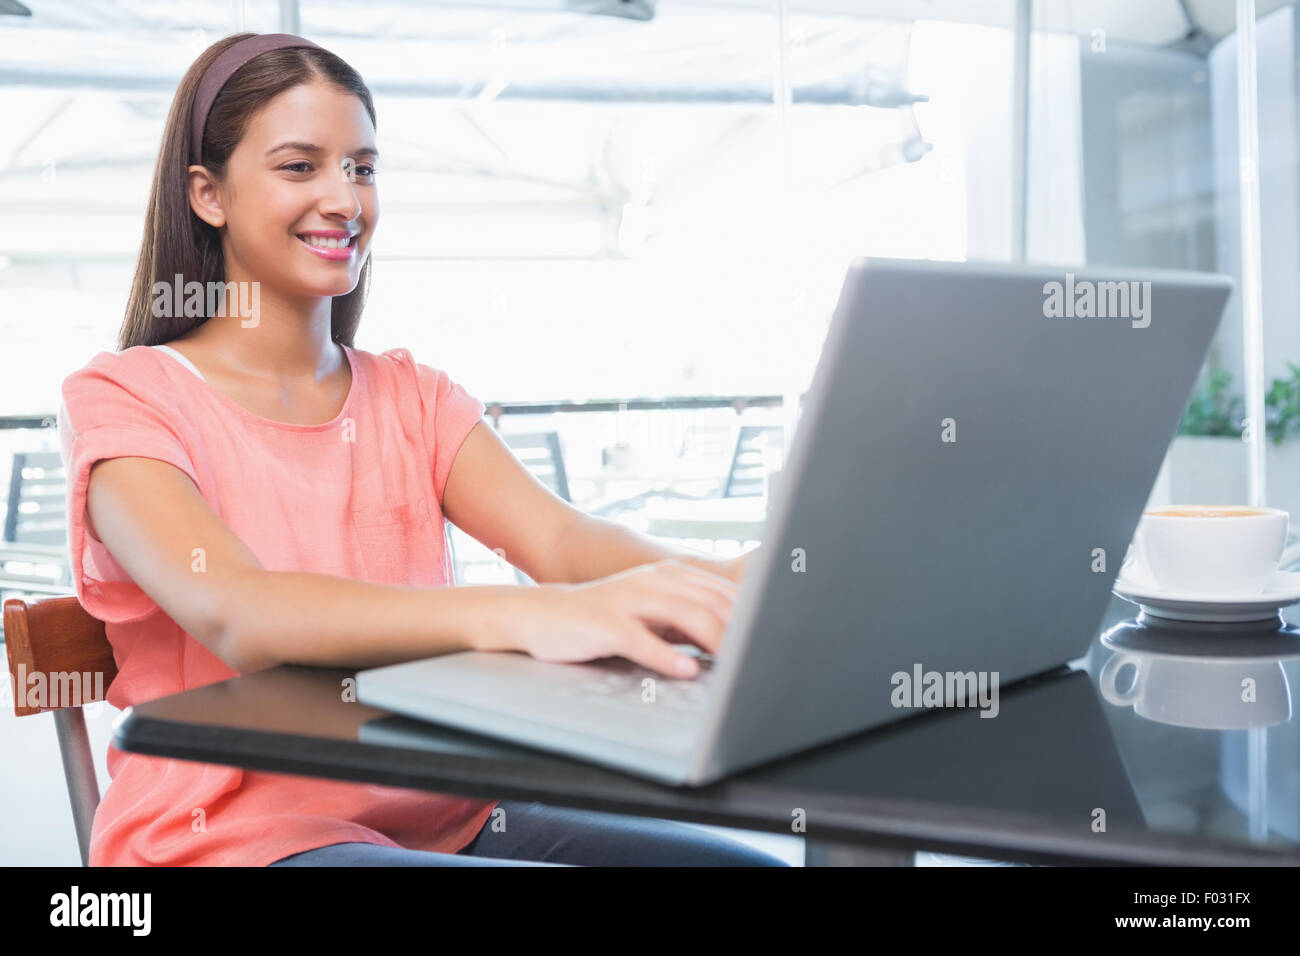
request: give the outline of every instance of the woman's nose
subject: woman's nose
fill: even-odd
[[[357,218],[361,211],[361,204],[353,186],[355,166],[344,164],[341,169],[339,175],[322,201],[322,211],[331,214],[341,215],[350,220]]]

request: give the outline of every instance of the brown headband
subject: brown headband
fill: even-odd
[[[321,48],[313,42],[291,34],[260,34],[245,39],[234,44],[221,53],[205,71],[199,83],[191,109],[191,139],[190,158],[191,164],[197,165],[201,163],[202,136],[205,130],[208,114],[218,94],[235,72],[258,55],[273,49],[304,47]]]

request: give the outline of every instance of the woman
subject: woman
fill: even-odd
[[[746,561],[676,554],[615,524],[584,516],[535,481],[482,419],[484,406],[442,371],[418,362],[404,348],[374,354],[353,348],[369,276],[368,253],[378,220],[374,106],[364,82],[343,60],[299,37],[243,34],[220,40],[201,55],[183,78],[168,118],[150,196],[144,239],[117,353],[101,353],[64,381],[59,427],[69,485],[69,540],[79,599],[106,627],[120,671],[106,695],[119,708],[285,662],[364,668],[467,649],[523,651],[547,661],[578,662],[617,654],[673,678],[693,677],[699,664],[671,646],[683,639],[716,653]],[[266,773],[123,753],[110,747],[111,785],[95,814],[91,865],[274,864],[448,865],[506,859],[555,863],[777,863],[765,855],[677,824]],[[542,586],[450,588],[443,516],[530,574]]]

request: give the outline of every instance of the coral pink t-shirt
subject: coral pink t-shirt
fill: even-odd
[[[86,530],[86,488],[91,465],[99,459],[128,456],[166,461],[189,476],[210,506],[270,571],[314,572],[394,585],[433,587],[452,586],[441,503],[453,459],[485,407],[443,372],[418,362],[403,348],[377,354],[346,348],[353,378],[345,404],[333,421],[313,426],[265,420],[218,391],[166,351],[137,345],[119,353],[101,352],[63,381],[58,426],[68,484],[69,553],[78,599],[90,614],[104,621],[119,672],[105,696],[118,709],[237,676],[236,672],[172,621]],[[108,766],[112,780],[95,814],[90,851],[90,865],[265,865],[295,853],[339,842],[360,842],[452,853],[469,844],[488,818],[496,801],[263,772],[127,753],[109,745]]]

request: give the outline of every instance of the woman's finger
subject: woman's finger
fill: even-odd
[[[637,616],[648,623],[676,628],[694,643],[710,653],[716,653],[720,646],[728,616],[716,612],[689,597],[669,592],[650,592],[630,610]]]
[[[713,570],[679,559],[669,559],[660,563],[663,567],[681,572],[684,577],[697,583],[711,587],[734,598],[738,594],[739,585],[721,570]]]
[[[708,608],[725,622],[730,616],[736,595],[735,587],[724,579],[718,579],[724,586],[720,587],[710,579],[716,577],[705,573],[695,574],[670,566],[656,567],[656,573],[642,580],[652,589],[660,593],[670,593],[702,605]]]
[[[642,666],[669,677],[680,679],[695,677],[699,671],[699,664],[687,655],[680,652],[640,623],[633,622],[625,633],[620,655]]]

